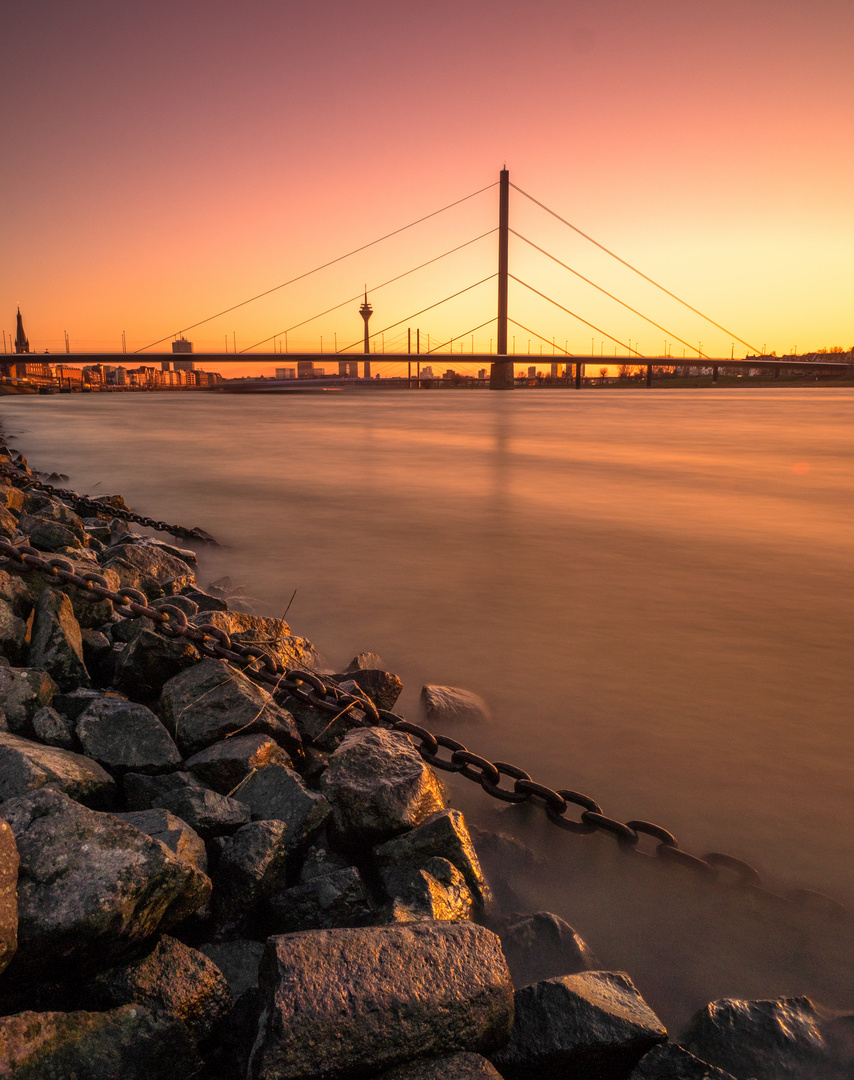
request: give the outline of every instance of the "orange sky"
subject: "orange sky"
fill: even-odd
[[[153,0],[132,6],[100,0],[31,0],[6,14],[3,57],[3,208],[0,326],[9,336],[19,301],[33,350],[62,352],[67,329],[73,349],[98,351],[137,350],[495,182],[505,162],[514,183],[755,347],[783,352],[854,343],[850,312],[854,267],[851,257],[854,75],[854,7],[849,0],[643,0],[531,0],[524,9],[508,0],[441,0],[422,8],[379,0],[363,4]],[[497,226],[496,186],[458,207],[327,270],[187,332],[198,350],[244,349],[370,288],[375,330],[403,321],[386,335],[386,349],[403,347],[407,325],[436,341],[454,337],[471,349],[471,329],[495,316],[495,280],[420,316],[414,313],[496,271],[495,234],[383,290],[376,286]],[[667,335],[604,297],[513,236],[510,271],[600,328],[597,332],[511,281],[510,317],[574,352],[614,352],[608,334],[653,356],[678,336],[714,355],[729,355],[733,339],[674,303],[513,191],[510,227],[668,329]],[[288,333],[291,349],[325,349],[361,338],[358,302]],[[511,326],[518,352],[540,351],[537,336]],[[487,351],[495,324],[475,332],[474,349]]]

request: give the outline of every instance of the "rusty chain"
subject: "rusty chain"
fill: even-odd
[[[120,507],[114,507],[110,503],[88,496],[82,495],[70,489],[60,488],[8,467],[0,470],[0,476],[23,488],[32,488],[49,494],[69,503],[76,509],[90,510],[126,521],[131,521],[171,535],[217,545],[217,541],[202,529],[170,524]]]
[[[603,831],[613,836],[623,852],[680,866],[711,882],[732,885],[768,902],[786,902],[848,917],[849,911],[835,899],[813,890],[797,889],[781,895],[765,888],[755,867],[733,856],[713,851],[700,858],[682,849],[673,834],[657,824],[642,820],[622,822],[605,814],[597,801],[572,789],[553,789],[534,781],[527,772],[507,762],[494,762],[470,751],[460,741],[435,733],[392,712],[378,708],[367,695],[347,692],[333,679],[299,668],[287,668],[266,649],[232,640],[229,634],[212,624],[189,625],[185,611],[174,605],[149,606],[145,594],[132,588],[110,589],[105,577],[97,573],[80,574],[61,556],[47,555],[26,544],[15,544],[0,538],[0,555],[79,589],[89,601],[110,600],[119,616],[149,618],[167,636],[191,641],[203,655],[244,665],[243,670],[274,691],[281,691],[338,719],[346,714],[353,726],[382,725],[415,738],[420,756],[433,767],[459,775],[479,784],[488,795],[509,803],[532,803],[541,806],[552,823],[566,831],[581,834]],[[652,854],[640,850],[642,835],[658,842]],[[577,818],[568,816],[571,807],[582,808]],[[502,777],[512,780],[512,787],[501,785]],[[450,751],[445,758],[439,751]]]

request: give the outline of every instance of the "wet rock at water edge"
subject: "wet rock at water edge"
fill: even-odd
[[[126,772],[157,774],[176,770],[181,764],[181,756],[167,730],[154,713],[144,705],[114,697],[104,697],[88,706],[76,723],[76,734],[84,753],[111,772],[119,774]]]
[[[545,980],[517,990],[515,996],[515,1025],[509,1044],[489,1057],[506,1080],[563,1080],[567,1075],[594,1076],[599,1080],[623,1080],[644,1054],[667,1039],[666,1030],[638,993],[628,976],[622,973],[597,971]]]
[[[127,544],[140,545],[154,550],[154,554],[163,553],[180,560],[189,565],[195,565],[197,561],[197,556],[195,552],[189,549],[181,548],[157,538],[142,534],[129,531],[115,540],[115,546],[119,548]]]
[[[419,869],[395,866],[385,868],[381,874],[383,886],[391,901],[388,921],[402,923],[427,919],[452,921],[469,920],[475,908],[475,903],[462,875],[453,864],[442,858],[427,859]]]
[[[320,788],[331,804],[335,831],[348,844],[360,848],[381,842],[417,825],[445,806],[444,793],[437,777],[423,761],[407,736],[377,728],[350,731],[331,755],[320,781]]]
[[[379,655],[372,652],[360,652],[354,657],[344,669],[345,673],[350,673],[361,670],[383,670],[385,666]]]
[[[82,546],[81,541],[72,530],[61,523],[47,518],[40,514],[24,514],[18,524],[19,529],[27,536],[29,543],[40,551],[51,553],[61,552],[68,548],[78,548]]]
[[[236,797],[248,806],[255,820],[279,820],[287,825],[287,848],[303,848],[324,826],[330,814],[329,804],[323,796],[310,790],[294,770],[281,765],[270,765],[249,776],[236,792]]]
[[[196,587],[195,575],[184,560],[171,554],[160,545],[136,542],[119,544],[112,548],[103,565],[108,568],[113,567],[121,574],[118,564],[129,564],[147,579],[153,580],[166,595],[180,593],[182,589]]]
[[[479,910],[489,909],[491,902],[491,893],[483,873],[462,814],[455,810],[442,810],[429,816],[415,828],[375,848],[374,857],[378,867],[404,866],[419,869],[435,858],[446,859],[461,873]]]
[[[285,886],[288,827],[281,821],[267,820],[248,823],[236,831],[222,846],[213,879],[212,912],[221,936],[235,936],[257,904]]]
[[[675,1044],[660,1044],[645,1054],[627,1080],[735,1080],[731,1073],[721,1070],[697,1057]]]
[[[349,680],[355,682],[359,689],[370,698],[379,709],[388,711],[392,710],[398,699],[403,688],[402,680],[398,676],[388,672],[372,668],[358,669],[336,677],[341,680]]]
[[[114,802],[116,792],[115,781],[101,766],[82,755],[56,747],[43,745],[6,732],[0,732],[0,800],[7,800],[43,788],[64,792],[71,798],[92,808],[106,808]]]
[[[84,662],[80,627],[74,615],[70,599],[63,593],[50,589],[44,589],[36,605],[32,639],[28,654],[29,666],[48,672],[62,691],[90,685],[90,680]]]
[[[137,1006],[127,1006],[106,1012],[24,1012],[0,1018],[0,1074],[23,1080],[134,1080],[186,1080],[200,1075],[201,1063],[186,1026],[172,1016]]]
[[[177,857],[189,862],[203,872],[207,874],[207,858],[205,844],[201,837],[184,821],[163,808],[156,808],[142,811],[121,813],[114,815],[142,832],[166,845]]]
[[[95,975],[86,993],[99,1008],[107,1009],[123,1005],[137,1004],[169,1013],[184,1023],[196,1043],[206,1040],[226,1017],[233,1001],[225,977],[213,961],[203,953],[184,944],[173,937],[164,934],[147,955]]]
[[[159,709],[160,715],[182,752],[189,756],[232,734],[269,734],[286,746],[300,747],[300,738],[292,716],[273,701],[271,695],[230,664],[220,660],[205,659],[168,681],[163,687]]]
[[[373,1080],[502,1080],[501,1076],[489,1060],[481,1055],[464,1052],[437,1058],[411,1062],[382,1072]]]
[[[155,700],[158,696],[165,683],[197,664],[200,655],[197,649],[186,640],[165,638],[153,631],[142,630],[131,643],[127,645],[116,661],[114,683],[116,689],[134,699]]]
[[[806,996],[765,1000],[722,999],[711,1003],[693,1017],[681,1042],[688,1051],[739,1078],[749,1077],[753,1080],[776,1080],[782,1076],[794,1080],[849,1080],[854,1073],[854,1018],[838,1016],[818,1007]]]
[[[67,750],[73,750],[76,746],[73,724],[64,716],[54,708],[50,706],[44,706],[33,717],[32,726],[36,739],[43,744]]]
[[[421,703],[428,721],[438,723],[462,720],[469,721],[481,721],[488,720],[490,716],[489,708],[484,700],[475,693],[461,688],[435,685],[424,685],[421,692]]]
[[[290,767],[292,763],[290,757],[270,735],[249,734],[231,738],[218,742],[187,759],[185,768],[212,789],[227,796],[253,772],[274,764]]]
[[[376,910],[361,875],[356,867],[350,866],[336,869],[324,875],[311,878],[289,889],[285,889],[272,895],[264,907],[264,925],[268,933],[278,934],[314,930],[364,926],[376,921]]]
[[[517,988],[538,981],[595,969],[598,965],[595,957],[587,945],[564,919],[549,912],[540,912],[509,916],[492,928],[499,934],[514,984]]]
[[[19,863],[19,857],[13,833],[8,823],[0,818],[0,974],[6,968],[17,948],[18,909],[17,896],[17,886]]]
[[[47,672],[33,668],[10,668],[0,667],[0,698],[11,732],[31,739],[34,734],[32,719],[39,709],[50,704],[58,691],[57,685]]]
[[[21,860],[18,889],[19,913],[19,945],[13,962],[18,979],[35,977],[45,967],[53,974],[73,966],[78,971],[104,965],[163,929],[168,929],[202,907],[210,897],[211,881],[191,864],[174,856],[166,847],[113,815],[91,811],[58,792],[45,789],[7,801],[2,811],[13,831]]]
[[[226,797],[208,789],[188,787],[175,788],[158,797],[151,805],[167,809],[187,823],[204,839],[231,834],[249,821],[250,815],[249,808],[243,803],[235,799]]]
[[[313,1078],[370,1074],[415,1058],[437,1057],[460,1051],[487,1053],[506,1041],[512,1025],[512,987],[497,937],[470,923],[421,923],[403,927],[323,930],[270,938],[261,968],[261,1016],[248,1072],[250,1080]]]

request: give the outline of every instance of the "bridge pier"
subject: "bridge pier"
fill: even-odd
[[[712,383],[715,384],[718,382],[718,365],[713,365],[712,372]]]
[[[490,375],[489,388],[492,390],[502,390],[513,389],[515,385],[514,372],[514,364],[512,360],[506,359],[492,362],[490,366]]]
[[[646,387],[650,387],[652,384],[652,365],[647,363],[646,368],[646,379],[645,383]]]
[[[574,384],[575,389],[580,389],[582,384],[584,366],[579,362],[575,363]]]

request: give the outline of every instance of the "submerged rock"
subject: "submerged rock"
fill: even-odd
[[[421,692],[421,702],[429,722],[452,722],[457,720],[480,721],[489,719],[489,709],[485,701],[475,693],[461,688],[435,685],[424,685]]]

